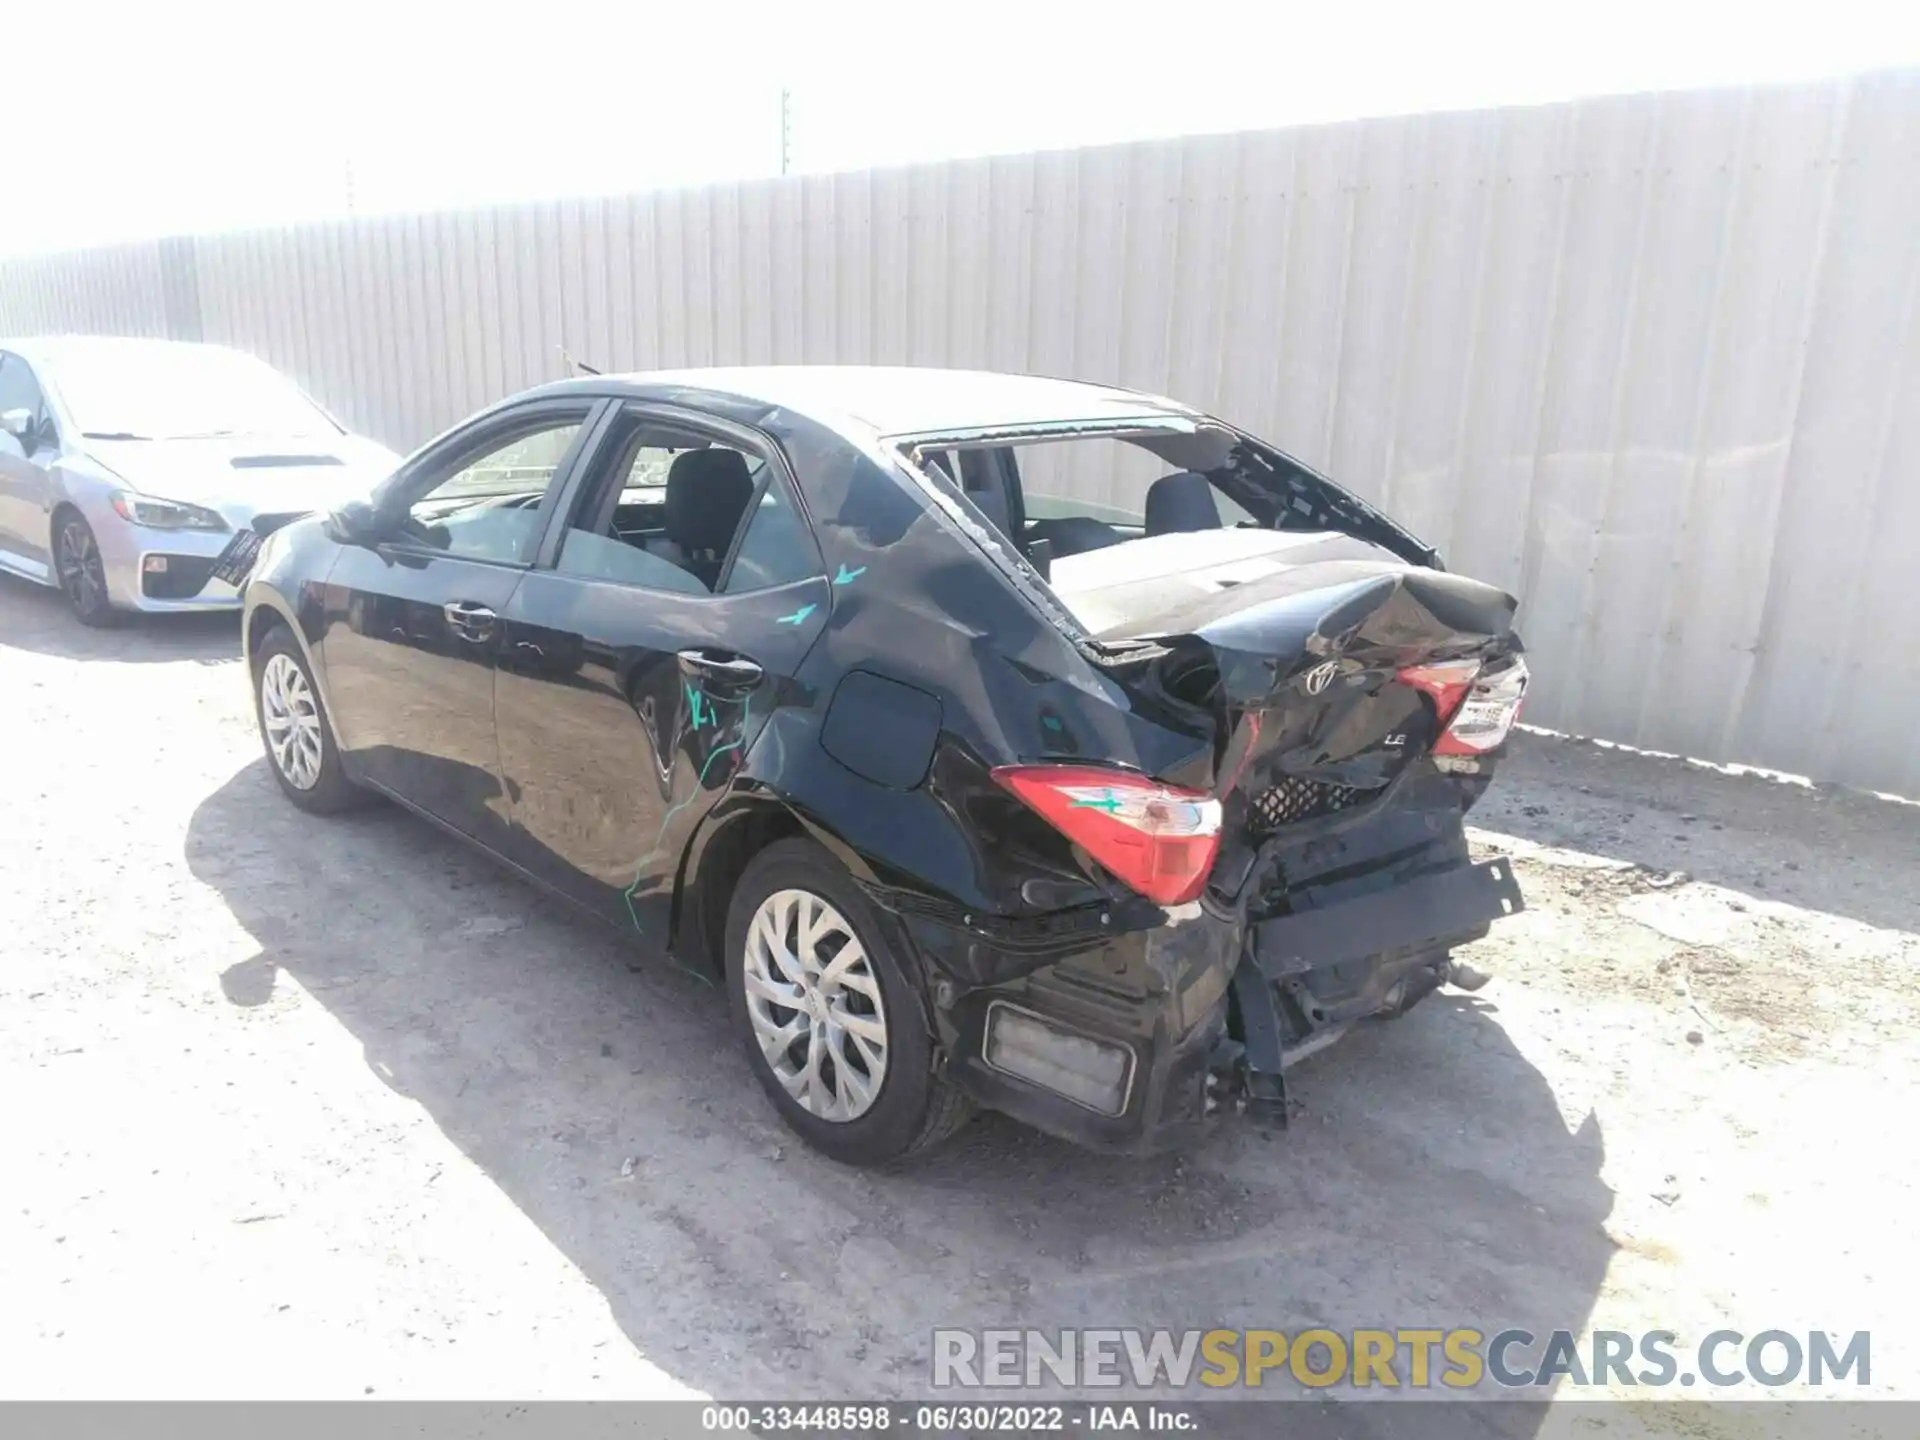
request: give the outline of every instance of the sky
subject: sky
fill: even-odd
[[[1920,4],[1837,0],[1794,4],[1619,0],[1600,6],[1384,0],[1341,4],[1104,3],[834,3],[579,3],[257,0],[251,3],[20,0],[5,24],[0,87],[15,125],[31,116],[35,158],[0,195],[0,254],[48,251],[136,238],[557,195],[607,193],[778,174],[782,165],[782,91],[788,96],[787,164],[795,171],[847,170],[924,160],[1447,109],[1538,103],[1616,92],[1776,82],[1920,64]]]

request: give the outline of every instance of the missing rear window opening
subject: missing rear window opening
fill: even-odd
[[[922,466],[963,490],[990,522],[1028,554],[1041,541],[1056,560],[1165,532],[1259,526],[1259,518],[1216,483],[1229,470],[1233,438],[1221,430],[1122,436],[1100,433],[1030,440],[1010,438],[1003,443],[927,444],[918,449]]]
[[[1319,560],[1392,558],[1377,547],[1406,537],[1338,488],[1221,426],[1186,429],[1053,428],[1039,435],[1009,432],[920,441],[909,449],[923,473],[964,493],[989,526],[1045,578],[1044,594],[1092,637],[1124,636],[1170,607]],[[1024,570],[1011,555],[1000,560]]]

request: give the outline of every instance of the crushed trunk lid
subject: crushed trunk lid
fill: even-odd
[[[1329,558],[1191,597],[1153,616],[1130,619],[1098,637],[1111,671],[1139,703],[1210,715],[1219,739],[1214,792],[1229,805],[1229,825],[1255,835],[1374,799],[1413,759],[1431,752],[1449,717],[1438,712],[1433,688],[1418,683],[1420,671],[1451,664],[1467,676],[1498,671],[1523,649],[1511,626],[1518,602],[1499,588],[1441,571],[1381,560]]]

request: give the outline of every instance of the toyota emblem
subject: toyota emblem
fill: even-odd
[[[1304,687],[1309,695],[1319,695],[1327,689],[1339,672],[1338,662],[1326,661],[1307,672],[1304,678]]]

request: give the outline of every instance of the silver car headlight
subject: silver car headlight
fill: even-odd
[[[109,497],[112,508],[121,518],[133,524],[149,528],[169,530],[226,531],[229,527],[223,516],[210,508],[149,496],[128,490],[117,490]]]

